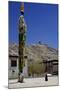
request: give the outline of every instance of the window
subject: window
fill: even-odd
[[[25,60],[27,57],[28,56],[24,56]]]
[[[17,61],[15,60],[11,60],[11,67],[16,67],[17,65]]]

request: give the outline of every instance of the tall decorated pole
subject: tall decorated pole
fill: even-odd
[[[21,83],[23,82],[23,77],[24,77],[23,73],[24,63],[24,52],[25,48],[26,34],[26,26],[24,18],[24,4],[25,3],[21,2],[21,6],[20,11],[21,11],[21,15],[19,19],[19,68],[18,66],[19,70],[18,77],[18,82],[22,82]]]

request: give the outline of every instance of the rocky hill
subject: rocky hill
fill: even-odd
[[[29,59],[32,60],[36,61],[39,60],[37,61],[48,60],[58,60],[58,51],[57,50],[53,48],[48,46],[49,45],[43,44],[35,44],[28,46],[28,44],[25,48],[25,55],[29,56],[28,57],[28,61]],[[18,45],[16,44],[10,44],[9,47],[9,55],[14,56],[18,56]]]

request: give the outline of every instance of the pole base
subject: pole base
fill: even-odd
[[[19,83],[23,83],[23,80],[18,80]]]
[[[18,82],[23,83],[23,81],[24,77],[22,73],[18,76]]]

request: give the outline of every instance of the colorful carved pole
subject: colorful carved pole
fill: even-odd
[[[21,83],[23,82],[23,77],[24,77],[23,73],[24,61],[24,51],[25,47],[26,35],[26,26],[24,18],[24,3],[21,3],[21,15],[19,19],[19,71],[18,78],[18,82],[22,82]]]

